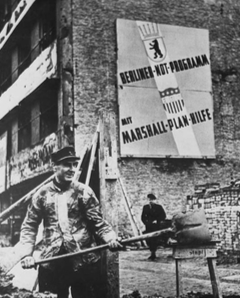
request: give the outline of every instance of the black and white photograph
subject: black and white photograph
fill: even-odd
[[[240,0],[0,0],[0,298],[240,298]]]

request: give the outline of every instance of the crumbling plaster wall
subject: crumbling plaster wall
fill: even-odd
[[[179,159],[149,159],[119,158],[119,167],[129,198],[133,205],[133,209],[142,228],[140,217],[143,204],[147,202],[146,195],[151,191],[159,198],[166,210],[169,218],[174,214],[182,210],[187,195],[192,192],[195,184],[215,182],[229,183],[231,175],[235,178],[239,176],[240,164],[239,160],[240,154],[239,148],[240,138],[240,107],[239,103],[240,95],[239,73],[240,59],[239,49],[240,45],[240,16],[240,2],[228,0],[219,1],[209,0],[178,0],[73,0],[72,12],[73,16],[73,42],[74,76],[75,140],[76,150],[80,152],[84,145],[90,143],[97,124],[99,114],[102,110],[116,113],[116,123],[118,132],[118,95],[116,74],[117,70],[117,45],[116,18],[146,21],[197,28],[209,29],[210,39],[210,58],[211,62],[214,114],[214,123],[216,159],[211,160]],[[123,216],[124,212],[122,204],[118,214]]]
[[[200,208],[204,209],[209,229],[212,239],[220,241],[217,245],[219,250],[237,252],[239,255],[240,245],[240,237],[239,233],[240,229],[240,195],[239,180],[231,181],[231,184],[223,187],[215,185],[214,187],[211,185],[205,185],[195,186],[195,192],[188,196],[186,202],[186,210],[195,210]]]

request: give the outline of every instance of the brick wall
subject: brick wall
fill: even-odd
[[[117,69],[116,19],[121,18],[146,21],[197,28],[208,29],[210,34],[210,53],[212,76],[214,112],[214,124],[216,155],[216,159],[211,160],[179,159],[135,159],[131,158],[119,159],[119,168],[128,194],[140,226],[144,228],[140,220],[142,207],[146,202],[146,195],[152,192],[159,198],[166,210],[169,218],[174,214],[182,210],[186,196],[191,193],[195,185],[200,183],[204,184],[213,181],[220,181],[224,184],[228,184],[232,176],[237,179],[240,168],[240,153],[238,149],[240,142],[240,107],[239,103],[240,89],[239,79],[240,59],[239,50],[240,46],[239,29],[240,2],[228,0],[199,0],[195,1],[183,0],[178,1],[170,0],[73,0],[72,20],[73,26],[74,92],[75,141],[77,153],[81,151],[85,144],[89,144],[95,131],[100,111],[110,111],[115,113],[117,119],[116,124],[118,133]],[[119,225],[125,230],[130,231],[132,227],[125,222],[123,199],[119,197]]]
[[[186,211],[191,210],[199,208],[204,208],[209,227],[213,240],[218,240],[222,241],[218,245],[219,249],[225,251],[239,251],[240,247],[239,243],[240,237],[239,233],[240,231],[240,222],[239,218],[240,212],[240,195],[239,180],[237,180],[235,184],[234,181],[231,185],[223,187],[218,186],[215,184],[213,188],[210,184],[202,185],[200,189],[197,185],[194,195],[187,196],[186,205]]]

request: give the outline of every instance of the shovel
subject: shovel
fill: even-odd
[[[109,248],[109,246],[108,244],[104,244],[94,247],[90,248],[80,251],[52,257],[51,258],[36,260],[35,263],[37,265],[58,260],[82,255],[87,253],[100,251]],[[168,229],[164,229],[149,233],[134,237],[126,239],[121,240],[120,242],[122,245],[126,245],[132,243],[145,240],[151,238],[158,237],[168,232],[172,232],[173,230],[170,228],[166,228]]]

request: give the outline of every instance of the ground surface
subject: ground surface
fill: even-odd
[[[147,296],[158,297],[176,297],[176,285],[175,262],[171,255],[172,255],[171,249],[166,248],[157,250],[158,259],[155,261],[150,261],[147,259],[149,255],[149,251],[145,249],[124,251],[120,253],[120,297],[131,294],[136,290],[142,297]],[[207,261],[204,259],[199,258],[194,260],[182,261],[182,286],[184,296],[189,297],[191,291],[192,292],[191,297],[199,297],[199,293],[206,297],[212,296],[212,288],[208,270]],[[240,297],[240,264],[233,262],[230,264],[225,261],[221,264],[217,265],[217,271],[220,278],[220,282],[223,296],[232,297]]]
[[[175,262],[172,256],[172,250],[169,248],[159,248],[157,252],[158,257],[156,261],[149,261],[148,257],[150,254],[148,249],[132,249],[119,252],[120,282],[120,298],[159,298],[176,297],[176,285]],[[208,298],[212,297],[212,290],[206,259],[199,258],[194,260],[182,261],[182,280],[183,294],[182,298]],[[240,265],[236,257],[225,255],[217,258],[218,263],[217,272],[220,278],[220,283],[223,294],[223,298],[229,297],[240,298]],[[4,276],[2,279],[0,273],[0,298],[51,298],[56,298],[52,295],[41,295],[37,293],[21,291],[14,295],[11,288]],[[14,285],[18,288],[24,287],[26,289],[32,287],[36,274],[36,270],[30,271],[22,271],[21,266],[17,266],[12,273],[17,273],[14,279]]]

